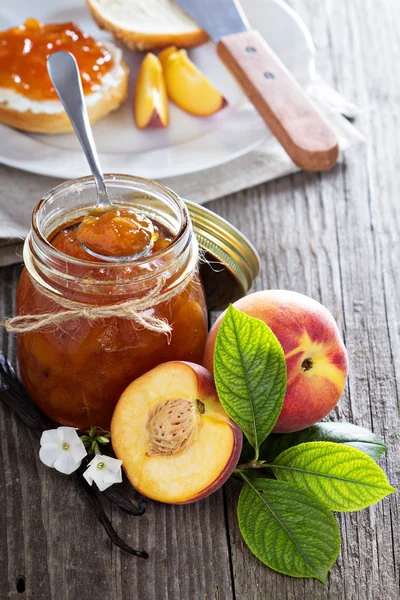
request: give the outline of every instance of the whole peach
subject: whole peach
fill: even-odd
[[[281,344],[285,354],[287,369],[287,389],[282,411],[274,429],[274,433],[287,433],[301,430],[314,424],[328,414],[337,404],[343,392],[346,381],[348,364],[347,353],[334,318],[326,308],[311,298],[296,292],[283,290],[268,290],[254,293],[239,300],[234,304],[235,308],[266,323],[271,329]],[[223,315],[221,315],[212,328],[207,339],[203,365],[212,372],[215,341]]]

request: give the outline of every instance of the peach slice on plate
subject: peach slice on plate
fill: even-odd
[[[139,129],[143,129],[149,127],[167,127],[169,119],[168,103],[166,85],[164,80],[163,71],[160,61],[154,54],[148,53],[143,60],[137,78],[134,97],[134,113],[136,124]]]
[[[112,443],[116,456],[123,461],[123,466],[130,481],[137,490],[149,498],[166,503],[188,503],[202,499],[218,489],[231,475],[239,459],[242,445],[242,434],[240,428],[229,419],[218,399],[212,376],[205,368],[195,364],[175,361],[159,365],[133,382],[123,393],[114,412],[111,427]]]
[[[178,50],[173,46],[162,51],[159,56],[163,69],[169,98],[178,106],[189,113],[198,116],[210,116],[226,106],[227,102],[220,92],[202,72],[197,67],[190,59],[184,49]]]
[[[177,47],[172,45],[172,46],[167,47],[158,54],[158,57],[162,65],[163,69],[165,68],[168,58],[172,55],[178,52],[178,48]]]

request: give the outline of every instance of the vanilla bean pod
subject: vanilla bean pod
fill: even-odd
[[[114,489],[114,486],[112,486],[101,493],[113,504],[126,513],[135,516],[140,516],[144,514],[147,508],[147,499],[140,495],[136,504],[134,504],[130,501],[123,497],[119,492]]]
[[[58,426],[51,420],[35,405],[23,386],[10,363],[6,359],[0,352],[0,398],[5,405],[28,427],[37,435],[40,436],[44,430],[56,427]]]
[[[31,431],[40,436],[44,430],[59,426],[52,421],[35,405],[16,374],[13,367],[0,352],[0,401],[12,411]],[[97,496],[96,491],[84,480],[82,472],[74,473],[77,482],[87,498],[97,518],[104,528],[109,538],[115,545],[129,553],[139,557],[147,558],[148,554],[144,551],[139,551],[132,548],[123,541],[114,530]],[[128,514],[136,516],[143,515],[147,507],[147,500],[140,494],[137,506],[132,503],[122,496],[115,490],[107,489],[104,494],[110,502]]]
[[[135,550],[124,542],[117,534],[105,512],[99,499],[96,494],[93,493],[93,488],[84,480],[82,473],[73,473],[74,477],[80,484],[82,489],[85,493],[88,500],[97,518],[102,525],[112,543],[125,551],[136,556],[147,559],[149,554],[145,551]]]

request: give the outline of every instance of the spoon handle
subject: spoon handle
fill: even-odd
[[[59,51],[50,55],[47,60],[47,69],[55,89],[64,108],[71,122],[85,155],[91,171],[95,179],[96,185],[98,192],[98,206],[104,208],[111,206],[105,185],[104,179],[94,141],[86,107],[84,97],[78,65],[74,57],[71,53],[64,51]]]

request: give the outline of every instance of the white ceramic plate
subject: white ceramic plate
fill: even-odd
[[[127,103],[94,126],[94,135],[104,172],[121,172],[154,179],[194,172],[218,165],[245,154],[271,135],[264,123],[218,58],[213,44],[209,43],[190,51],[191,58],[217,85],[229,102],[227,107],[215,115],[204,118],[191,116],[171,104],[170,124],[167,129],[139,131],[134,125],[132,115],[132,88]],[[66,178],[74,178],[88,174],[88,168],[75,136],[69,134],[59,135],[44,135],[28,134],[0,125],[0,162],[35,173]],[[281,59],[303,86],[307,87],[314,75],[314,47],[308,30],[296,14],[281,0],[240,0],[251,25],[260,31]],[[99,39],[111,39],[107,32],[99,30],[91,18],[84,0],[36,0],[33,6],[31,0],[15,0],[0,7],[0,30],[18,24],[31,16],[47,23],[75,20],[80,27]],[[142,54],[125,51],[124,56],[131,70],[131,82],[133,82],[142,58]]]

